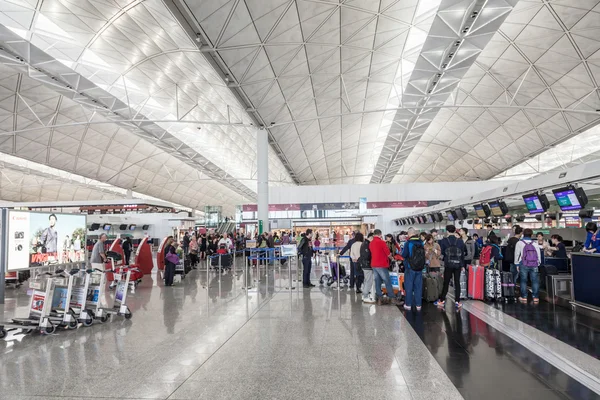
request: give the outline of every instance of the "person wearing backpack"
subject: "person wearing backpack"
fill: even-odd
[[[520,240],[522,236],[523,232],[523,228],[518,225],[513,227],[514,232],[514,236],[508,239],[505,254],[504,260],[510,263],[510,271],[513,276],[513,281],[517,286],[518,282],[518,275],[517,264],[515,260],[515,253],[517,244]]]
[[[408,230],[407,235],[409,238],[404,246],[402,255],[404,259],[405,271],[405,280],[404,284],[406,293],[406,296],[404,308],[410,311],[414,305],[419,312],[421,310],[423,293],[423,276],[422,271],[426,264],[426,260],[425,249],[415,229],[411,227]]]
[[[462,307],[462,303],[460,301],[460,275],[461,271],[464,266],[464,256],[466,253],[466,248],[463,240],[457,237],[455,225],[448,225],[446,229],[448,236],[441,241],[440,245],[444,259],[444,281],[441,295],[439,300],[437,300],[434,305],[444,308],[446,296],[448,292],[450,280],[454,277],[455,305],[457,309]]]
[[[371,265],[375,282],[375,289],[378,300],[378,305],[384,305],[383,296],[381,288],[381,284],[384,283],[387,291],[387,296],[394,305],[401,305],[394,292],[389,273],[389,262],[391,255],[386,243],[383,239],[381,230],[375,228],[373,240],[370,243],[369,248],[371,255]]]
[[[373,287],[373,272],[371,266],[371,255],[369,247],[370,243],[373,239],[373,234],[371,231],[360,247],[360,255],[358,259],[358,266],[362,269],[364,276],[364,281],[362,295],[362,299],[365,304],[372,304],[376,303],[375,294]]]
[[[516,244],[515,253],[515,260],[520,276],[520,296],[519,300],[522,302],[527,302],[527,280],[529,276],[531,280],[533,300],[534,304],[539,303],[539,274],[538,270],[541,260],[541,250],[537,242],[532,238],[533,234],[533,230],[528,228],[523,231],[523,238]]]

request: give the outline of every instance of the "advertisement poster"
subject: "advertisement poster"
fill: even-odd
[[[10,210],[8,217],[8,233],[9,237],[8,250],[8,270],[21,270],[29,267],[82,261],[86,260],[85,246],[86,238],[86,215],[33,212]]]
[[[61,309],[63,310],[68,308],[67,305],[67,293],[68,289],[65,287],[55,287],[52,302],[52,309]]]
[[[72,292],[70,304],[71,307],[81,308],[85,305],[87,294],[87,293],[84,288],[85,287],[73,287]]]
[[[125,281],[120,281],[117,285],[115,296],[115,302],[122,303],[124,295],[126,288]]]
[[[94,286],[96,287],[92,287],[88,288],[87,297],[87,303],[93,305],[99,304],[98,303],[100,290],[98,286]]]
[[[362,214],[367,212],[367,198],[365,197],[360,197],[359,200],[359,213],[361,213]]]
[[[43,309],[45,298],[45,292],[41,291],[35,290],[32,297],[31,310],[32,313],[41,313]]]

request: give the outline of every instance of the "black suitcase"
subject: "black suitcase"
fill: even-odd
[[[515,285],[513,278],[512,272],[501,272],[501,276],[502,294],[503,300],[508,302],[516,300]]]

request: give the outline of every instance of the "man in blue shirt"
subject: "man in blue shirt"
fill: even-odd
[[[421,270],[414,270],[412,269],[409,261],[413,253],[414,246],[423,246],[415,229],[411,227],[409,228],[407,233],[408,239],[403,248],[402,257],[404,258],[405,272],[405,281],[404,283],[406,294],[404,309],[411,310],[413,305],[416,307],[417,311],[421,311],[422,303],[423,279],[423,275]]]
[[[588,222],[586,226],[587,236],[583,251],[587,253],[600,253],[600,233],[598,230],[597,224],[592,222]]]

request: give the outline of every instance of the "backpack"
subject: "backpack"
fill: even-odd
[[[450,268],[461,268],[463,265],[462,251],[458,248],[457,243],[458,239],[454,238],[453,242],[449,237],[448,239],[449,247],[445,251],[444,257],[445,267]]]
[[[535,247],[532,242],[523,241],[525,244],[522,254],[521,263],[522,266],[527,267],[534,268],[538,267],[538,256],[537,251]]]
[[[360,250],[360,255],[357,261],[359,265],[362,269],[370,269],[371,267],[371,254],[368,241],[364,241],[361,245]]]
[[[512,238],[508,240],[505,255],[505,261],[512,263],[514,263],[514,256],[516,248],[516,244],[519,240],[511,240]]]
[[[423,245],[421,241],[413,240],[406,244],[409,245],[412,243],[411,249],[410,247],[408,262],[410,267],[413,271],[421,271],[425,268],[426,262],[425,250]]]
[[[480,252],[479,265],[483,267],[489,267],[491,263],[492,259],[492,245],[485,245]]]

